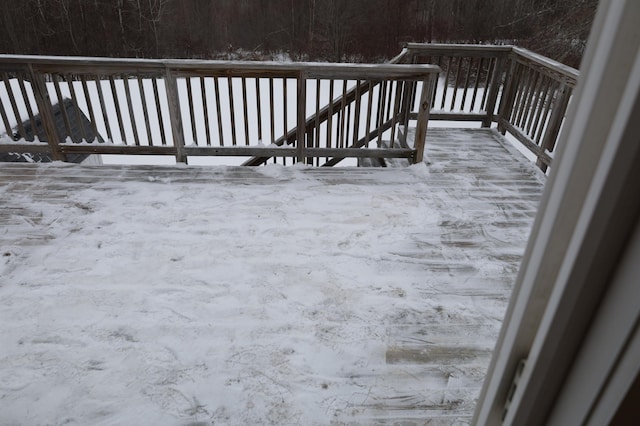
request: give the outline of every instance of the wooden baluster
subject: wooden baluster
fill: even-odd
[[[117,92],[117,88],[115,84],[114,77],[109,75],[109,79],[112,96],[116,110],[116,115],[117,119],[121,137],[121,142],[126,145],[126,139],[124,126],[119,99]]]
[[[138,76],[137,78],[140,97],[143,109],[143,113],[145,124],[147,140],[147,146],[153,146],[154,144],[152,138],[151,126],[149,116],[146,95],[142,77]]]
[[[161,142],[163,146],[167,145],[164,123],[161,105],[160,100],[158,87],[157,82],[157,78],[151,78],[153,88],[155,105],[156,106],[156,110],[161,136]]]
[[[206,145],[211,146],[210,118],[208,107],[206,84],[205,78],[202,75],[200,78],[201,95],[203,107],[205,130]]]
[[[94,140],[97,140],[99,135],[97,128],[96,121],[96,116],[94,110],[89,92],[87,83],[86,76],[82,75],[81,78],[81,82],[85,99],[85,102],[89,113],[91,130],[92,130],[94,136]],[[92,141],[86,141],[89,142],[94,142]]]
[[[224,136],[222,120],[222,111],[220,97],[220,87],[218,77],[213,77],[214,84],[215,100],[216,111],[218,131],[219,137],[219,146],[224,146]]]
[[[94,80],[97,88],[97,90],[101,112],[107,133],[108,141],[112,142],[113,138],[109,119],[104,98],[104,95],[102,87],[101,81],[97,75]]]
[[[30,99],[25,86],[24,79],[22,75],[18,75],[17,78],[21,92],[22,96],[29,119],[32,126],[32,130],[35,136],[37,136],[39,140],[43,140],[40,130],[36,124],[35,118],[31,104]]]

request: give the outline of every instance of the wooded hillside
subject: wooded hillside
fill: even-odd
[[[578,66],[598,0],[240,0],[22,0],[0,2],[0,51],[4,53],[140,57],[211,58],[228,56],[241,50],[245,59],[261,59],[264,53],[283,52],[293,59],[341,61],[381,61],[398,53],[405,42],[414,41],[496,43],[515,43],[574,66]]]

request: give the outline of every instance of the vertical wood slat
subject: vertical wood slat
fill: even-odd
[[[31,122],[34,135],[38,137],[39,140],[42,140],[42,135],[40,134],[40,130],[36,124],[35,118],[31,104],[30,99],[25,86],[24,79],[22,75],[18,75],[17,78],[21,92],[30,122]]]
[[[162,112],[161,107],[159,94],[157,82],[157,78],[152,78],[152,83],[154,95],[154,99],[156,107],[156,111],[160,130],[161,136],[161,142],[163,146],[167,145],[165,130],[164,125],[164,121]]]
[[[321,81],[318,77],[316,80],[316,91],[315,114],[315,122],[314,126],[315,132],[314,145],[315,149],[320,147],[320,121],[319,117],[320,105]]]
[[[368,83],[368,94],[367,107],[365,130],[365,142],[364,147],[368,147],[370,140],[371,125],[371,121],[373,105],[373,98],[374,84],[371,80]]]
[[[133,108],[131,92],[129,80],[128,76],[122,74],[122,81],[124,85],[128,111],[129,111],[129,115],[133,133],[134,137],[135,145],[138,146],[140,145],[139,134],[138,135],[137,123],[135,117],[135,112]]]
[[[346,78],[343,82],[342,93],[341,97],[342,99],[340,108],[339,141],[339,147],[344,149],[344,145],[346,134],[345,136],[346,114],[346,100],[347,82]]]
[[[536,144],[540,146],[540,141],[544,131],[547,126],[548,120],[550,114],[551,108],[555,94],[558,92],[560,85],[558,82],[552,81],[550,84],[548,96],[547,100],[545,102],[544,111],[542,116],[540,125],[539,125],[535,140]]]
[[[82,139],[86,141],[87,138],[83,123],[83,115],[80,111],[78,104],[78,98],[73,82],[71,75],[66,75],[65,79],[68,85],[71,96],[71,99],[75,113],[77,122],[79,128],[81,133]],[[72,133],[69,133],[68,137],[72,137]],[[60,106],[64,109],[63,105]]]
[[[97,140],[99,135],[96,124],[96,117],[89,92],[87,84],[86,76],[82,75],[81,78],[81,82],[85,98],[85,102],[89,113],[90,120],[90,124],[92,131],[94,135],[94,139]],[[92,141],[86,141],[89,142],[94,142]]]
[[[499,108],[498,119],[498,129],[503,135],[507,132],[500,120],[504,120],[507,121],[511,114],[515,100],[517,86],[520,72],[520,68],[515,60],[511,60],[510,68],[507,74]]]
[[[531,98],[527,106],[527,110],[526,115],[523,121],[522,129],[528,134],[530,135],[531,124],[540,105],[540,97],[542,89],[541,85],[543,84],[543,76],[541,73],[537,73],[536,79],[536,83],[533,88],[531,95]]]
[[[461,70],[463,61],[463,57],[459,57],[457,63],[457,67],[455,79],[453,89],[453,94],[451,102],[450,109],[451,111],[455,110],[455,102],[457,98],[458,88],[458,84],[460,77]]]
[[[517,95],[512,114],[509,118],[509,120],[512,124],[516,123],[521,113],[525,96],[528,86],[530,83],[531,73],[531,69],[523,66],[524,69],[522,75],[521,82],[518,86],[518,95]]]
[[[187,96],[189,114],[191,127],[192,139],[191,143],[197,144],[197,133],[195,115],[193,96],[193,90],[191,78],[190,76],[185,77]]]
[[[115,84],[114,77],[109,75],[110,86],[116,110],[116,114],[121,137],[122,143],[126,145],[126,139],[123,119],[119,99],[117,92],[117,88]]]
[[[56,95],[65,127],[68,136],[71,137],[72,133],[70,122],[66,109],[64,105],[64,99],[60,88],[60,84],[58,80],[58,75],[52,73],[51,78],[53,82]],[[62,79],[62,76],[59,77]]]
[[[479,60],[473,91],[473,95],[472,95],[470,111],[475,111],[475,105],[479,88],[479,84],[481,77],[485,58],[481,57]],[[487,109],[488,114],[492,114],[493,112]],[[485,87],[485,92],[490,88]],[[488,127],[487,125],[483,127]],[[497,92],[496,95],[497,97]]]
[[[379,148],[382,147],[382,129],[384,121],[385,102],[388,80],[383,80],[380,85],[379,98],[377,115],[376,120],[377,130],[377,144]]]
[[[300,72],[297,79],[297,133],[296,137],[297,141],[297,162],[305,163],[306,142],[305,138],[306,132],[306,75],[304,72]],[[286,135],[286,128],[285,133]]]
[[[404,91],[404,87],[400,91],[400,85],[405,86],[406,83],[399,80],[392,83],[396,86],[395,92],[395,96],[393,109],[393,113],[391,119],[392,121],[391,128],[390,147],[393,148],[395,143],[396,131],[400,110],[400,106],[402,94]]]
[[[494,119],[495,109],[500,89],[502,86],[502,77],[505,64],[505,57],[501,57],[497,59],[496,58],[490,82],[489,79],[489,75],[487,72],[487,81],[484,92],[482,105],[485,105],[486,117],[482,123],[482,127],[490,127],[491,123]],[[504,97],[504,90],[503,95]]]
[[[177,81],[171,70],[166,68],[165,82],[170,119],[172,132],[173,142],[176,152],[176,162],[183,163],[187,163],[187,158],[184,154],[183,150],[185,143],[183,133],[183,127],[181,115]]]
[[[524,129],[525,125],[530,109],[532,97],[538,82],[538,78],[540,74],[532,69],[531,72],[531,77],[525,95],[523,99],[522,108],[518,117],[517,122],[518,127]]]
[[[535,114],[529,124],[527,131],[531,136],[531,139],[534,140],[540,120],[546,101],[550,84],[550,79],[544,75],[541,79],[540,90],[538,96]]]
[[[490,57],[485,80],[485,88],[489,87],[491,81],[493,81],[496,76],[500,76],[501,72],[498,70],[499,60],[498,58],[491,58]],[[489,98],[489,90],[485,90],[483,94],[481,103],[480,108],[486,111],[491,111],[487,106]],[[504,59],[505,58],[499,58]]]
[[[444,81],[444,87],[442,97],[442,101],[440,107],[440,109],[444,110],[445,108],[446,98],[448,90],[449,82],[449,78],[451,66],[452,58],[453,57],[449,56],[447,58],[447,68],[446,75]]]
[[[227,79],[229,106],[231,122],[232,138],[232,145],[235,146],[237,145],[237,136],[235,115],[234,94],[232,77],[228,75]]]
[[[245,144],[246,146],[250,145],[249,134],[249,119],[248,115],[247,96],[247,89],[246,78],[242,76],[241,81],[242,87],[243,109],[244,134],[245,138]]]
[[[421,163],[424,157],[424,152],[426,141],[427,126],[432,103],[431,94],[432,93],[431,86],[434,81],[434,77],[432,76],[424,80],[423,83],[420,99],[414,144],[415,153],[414,160],[414,164]]]
[[[262,119],[261,96],[260,77],[255,77],[256,104],[257,113],[258,137],[259,142],[263,142],[263,134]]]
[[[7,136],[11,138],[11,139],[15,139],[12,130],[12,128],[8,119],[8,117],[5,110],[4,105],[1,101],[0,104],[0,112]]]
[[[24,127],[22,121],[18,107],[13,93],[13,89],[11,88],[9,79],[7,73],[3,71],[2,75],[2,79],[5,85],[6,91],[8,95],[13,112],[15,118],[17,123],[18,131],[20,137],[26,140],[26,132]],[[9,133],[11,129],[9,126],[6,131]]]
[[[288,132],[288,78],[284,77],[283,80],[283,136],[286,136]],[[284,142],[287,143],[287,141]]]
[[[403,147],[407,147],[407,142],[408,126],[410,115],[411,114],[407,113],[402,117],[401,123],[403,127],[402,138],[400,142]],[[431,106],[433,105],[433,101],[435,98],[433,87],[437,86],[437,80],[438,76],[436,75],[432,76],[431,79],[432,84],[430,96],[431,102]],[[411,97],[407,97],[407,98],[404,102],[405,104],[403,108],[408,111],[413,108],[414,103]],[[406,82],[404,84],[410,84],[416,88],[411,88],[411,93],[417,92],[417,84],[415,81],[410,83]],[[425,88],[424,82],[423,80],[421,92],[430,88]],[[420,106],[419,104],[417,110],[419,110]]]
[[[465,104],[469,87],[470,74],[473,64],[473,58],[469,56],[468,61],[468,62],[464,85],[461,101],[461,110],[465,112]]]
[[[47,142],[51,150],[51,156],[53,161],[66,161],[66,156],[60,150],[60,142],[52,112],[52,106],[45,82],[42,74],[36,73],[32,66],[29,66],[29,71],[31,78],[34,95],[38,109],[47,138]]]
[[[560,129],[565,116],[571,94],[571,88],[564,83],[560,83],[558,96],[553,105],[553,111],[549,120],[541,146],[540,153],[544,154],[546,150],[551,151],[555,148],[555,144],[557,140]],[[546,171],[546,167],[543,162],[541,156],[539,156],[536,163],[543,171]]]
[[[221,113],[222,113],[220,99],[220,87],[218,77],[213,77],[214,85],[214,89],[216,110],[217,122],[219,138],[219,146],[224,146],[224,140],[223,127]]]
[[[270,121],[271,143],[275,143],[275,120],[274,97],[274,85],[273,78],[269,76],[269,101]]]
[[[354,123],[354,127],[352,145],[355,146],[360,137],[360,125],[361,105],[362,101],[361,82],[360,80],[357,80],[355,90],[356,90],[355,99]]]
[[[143,81],[139,75],[137,78],[139,89],[141,101],[143,108],[143,114],[145,121],[146,132],[147,138],[147,142],[148,146],[153,146],[154,144],[152,139],[152,135],[148,110],[146,96]]]
[[[200,82],[202,103],[203,105],[203,110],[205,129],[205,137],[207,146],[211,146],[211,138],[210,125],[209,120],[210,122],[210,116],[208,110],[208,106],[206,86],[205,78],[201,76],[199,80]]]
[[[108,141],[113,141],[113,138],[109,119],[104,98],[104,95],[102,87],[101,81],[97,75],[95,79],[99,101],[100,106],[103,119],[107,133]]]
[[[329,97],[328,104],[329,108],[328,108],[327,131],[327,147],[330,148],[332,147],[332,143],[333,123],[332,124],[333,116],[333,109],[334,87],[334,80],[330,78],[329,83]]]

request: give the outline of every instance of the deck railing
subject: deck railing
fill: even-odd
[[[428,120],[476,121],[486,128],[495,123],[503,134],[508,132],[533,154],[539,167],[544,171],[551,164],[555,147],[578,76],[577,70],[526,50],[510,46],[425,44],[411,43],[390,64],[378,65],[189,61],[131,60],[13,56],[0,55],[0,113],[5,129],[11,129],[0,144],[0,152],[48,152],[57,160],[73,153],[160,154],[175,155],[179,162],[190,156],[215,155],[248,156],[247,165],[263,164],[270,158],[332,166],[345,157],[407,157],[420,162]],[[417,128],[415,142],[406,140],[408,126]],[[64,100],[74,108],[52,108]],[[36,124],[27,129],[24,120]]]
[[[439,69],[431,65],[382,65],[240,62],[178,60],[136,60],[18,56],[0,55],[0,111],[5,131],[0,147],[1,152],[47,152],[56,160],[64,160],[67,154],[154,154],[175,156],[177,161],[184,163],[189,156],[250,156],[249,164],[260,164],[273,157],[299,162],[331,165],[346,157],[403,157],[421,162],[432,95]],[[419,128],[414,141],[405,141],[409,117],[416,119]],[[412,102],[419,84],[419,103]],[[73,108],[59,107],[71,100]]]
[[[480,121],[483,127],[488,127],[493,123],[497,123],[498,128],[504,135],[507,131],[535,156],[538,167],[545,171],[552,161],[553,153],[579,73],[577,70],[524,49],[509,46],[430,44],[412,44],[407,45],[400,55],[393,59],[395,63],[428,64],[438,64],[442,70],[433,95],[433,106],[429,120],[470,121]]]

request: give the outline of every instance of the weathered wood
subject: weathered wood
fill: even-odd
[[[8,119],[3,103],[0,103],[0,114],[2,118],[6,133],[11,139],[15,139],[12,133],[12,128]],[[6,86],[6,82],[5,84],[6,90],[9,91],[10,89]]]
[[[261,94],[260,81],[259,77],[254,79],[255,83],[256,103],[257,122],[258,128],[258,138],[261,143],[263,140],[262,117],[261,102]]]
[[[213,77],[214,85],[214,89],[216,105],[216,110],[217,122],[219,137],[219,145],[224,146],[223,124],[222,121],[221,113],[220,92],[220,88],[219,84],[218,77]]]
[[[17,105],[15,97],[8,77],[6,72],[2,72],[2,79],[5,85],[6,91],[8,95],[10,102],[17,124],[18,132],[21,138],[26,139],[26,134],[19,111]],[[9,132],[11,128],[7,128],[7,132]]]
[[[227,78],[228,95],[230,116],[230,123],[232,134],[232,145],[235,146],[237,145],[237,134],[235,114],[234,94],[233,83],[233,79],[230,75]]]
[[[165,82],[167,97],[172,133],[174,149],[177,163],[186,163],[187,157],[184,153],[185,145],[183,133],[183,127],[180,108],[180,103],[178,93],[177,81],[171,71],[167,69],[165,78]]]
[[[22,75],[18,75],[17,78],[25,106],[26,107],[28,116],[31,123],[35,123],[35,119],[33,110],[31,104],[30,99],[25,86],[24,79]],[[33,130],[34,133],[40,140],[43,139],[40,133],[40,129],[34,125]]]
[[[186,77],[185,79],[189,114],[191,127],[192,139],[190,142],[191,143],[197,144],[197,133],[195,115],[193,96],[192,77]]]
[[[424,79],[420,99],[416,129],[416,133],[414,142],[415,154],[413,161],[415,163],[421,163],[423,160],[425,146],[428,118],[429,120],[429,113],[431,109],[431,84],[433,84],[433,78]]]
[[[8,153],[12,152],[19,153],[40,153],[51,154],[51,148],[48,143],[38,143],[34,142],[30,143],[8,143],[2,142],[0,145],[0,153]]]
[[[479,61],[477,73],[474,84],[473,93],[471,101],[470,111],[475,110],[475,105],[479,88],[479,85],[483,68],[485,58],[480,57]],[[490,121],[488,126],[483,123],[483,127],[489,127]],[[485,93],[489,88],[485,86]],[[497,91],[501,87],[500,86],[497,86]],[[497,92],[496,90],[496,98],[497,96]],[[491,111],[490,109],[487,110]],[[495,106],[495,101],[494,104]]]
[[[95,80],[101,111],[107,133],[108,140],[113,141],[112,133],[105,102],[104,97],[101,81],[97,76]]]
[[[67,84],[71,95],[71,100],[76,117],[78,125],[82,138],[86,142],[87,138],[84,126],[83,114],[80,111],[78,103],[79,99],[76,92],[71,75],[66,74],[65,79]],[[72,133],[68,133],[68,137],[72,137]],[[62,102],[60,106],[64,109]]]
[[[537,164],[544,172],[546,169],[545,165],[550,165],[542,155],[546,155],[546,151],[552,152],[555,146],[561,126],[565,116],[571,94],[571,87],[562,83],[559,89],[557,98],[553,105],[553,111],[545,131],[545,134],[540,147],[540,154],[538,158]]]
[[[72,144],[61,144],[60,147],[61,152],[67,154],[106,154],[129,155],[170,155],[175,156],[177,155],[177,151],[176,147],[168,146],[124,145],[104,144],[105,143],[81,144],[74,143]]]
[[[297,79],[297,120],[296,153],[297,161],[303,163],[306,161],[306,155],[305,151],[307,150],[305,137],[306,135],[306,76],[304,72],[301,72]]]
[[[248,104],[247,99],[247,88],[246,77],[242,77],[241,81],[242,87],[243,109],[244,134],[245,138],[245,145],[250,145],[249,128]]]
[[[89,93],[86,77],[85,75],[82,75],[80,79],[82,86],[86,104],[89,113],[90,125],[95,139],[97,139],[99,134],[97,129],[96,122],[96,117]],[[87,142],[92,142],[91,140]]]
[[[127,75],[122,75],[121,77],[125,89],[125,93],[130,120],[134,137],[134,141],[136,146],[140,146],[140,142],[135,115],[135,112],[133,108],[132,101],[129,79]]]
[[[148,111],[147,102],[144,86],[142,78],[139,75],[137,78],[139,91],[142,105],[143,109],[143,113],[145,124],[147,139],[147,145],[153,145],[151,130],[150,120]]]
[[[162,111],[160,105],[160,101],[158,87],[156,78],[152,78],[152,83],[157,116],[161,135],[161,142],[163,146],[167,144]]]
[[[115,85],[114,76],[110,75],[109,78],[111,92],[115,107],[116,111],[116,115],[118,123],[118,129],[119,127],[122,143],[126,143],[126,139],[124,125],[119,99],[117,92],[117,89]]]
[[[59,144],[60,142],[51,109],[51,102],[42,74],[37,74],[30,68],[30,75],[35,98],[41,118],[43,127],[44,127],[51,153],[51,158],[55,161],[66,161],[66,156],[61,152]]]
[[[206,145],[209,146],[211,145],[211,138],[210,125],[209,121],[210,117],[208,110],[208,106],[206,85],[205,78],[200,76],[201,97],[202,99],[205,129],[205,135]]]
[[[548,154],[542,150],[540,146],[536,145],[535,142],[525,135],[517,128],[512,124],[504,119],[500,119],[501,125],[529,150],[536,155],[541,163],[546,165],[550,165],[552,160]]]
[[[58,103],[61,107],[60,109],[67,134],[69,137],[72,133],[70,122],[66,109],[64,106],[64,99],[60,87],[60,83],[58,80],[58,78],[62,79],[62,77],[55,74],[50,75],[54,85],[54,87]]]
[[[505,57],[501,57],[496,60],[490,82],[489,84],[489,69],[487,73],[487,84],[485,87],[485,91],[483,95],[483,103],[487,112],[487,116],[482,123],[482,127],[490,127],[495,111],[495,107],[502,82],[501,82],[504,71],[505,61]],[[476,83],[476,91],[477,89],[477,81]],[[475,92],[474,94],[474,100],[475,98]]]

